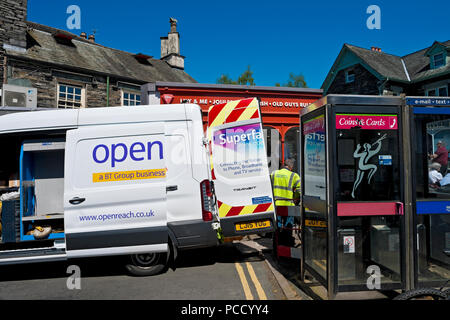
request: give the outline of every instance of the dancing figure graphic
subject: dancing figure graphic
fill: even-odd
[[[359,158],[357,175],[354,184],[352,192],[352,198],[356,198],[354,194],[356,190],[362,181],[366,172],[368,171],[368,183],[370,184],[371,179],[377,170],[377,166],[373,164],[368,163],[370,159],[380,151],[382,146],[381,142],[386,138],[386,133],[372,144],[366,143],[363,144],[363,149],[360,153],[361,147],[360,143],[354,152],[353,156],[355,159]],[[375,146],[374,150],[371,148]]]

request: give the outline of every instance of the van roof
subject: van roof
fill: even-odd
[[[52,130],[76,128],[80,126],[91,125],[115,124],[135,122],[145,122],[172,121],[189,119],[193,117],[193,111],[198,113],[201,117],[201,110],[198,105],[188,104],[175,104],[173,105],[159,105],[124,107],[91,108],[81,109],[65,109],[25,112],[18,112],[0,116],[0,134],[5,133],[30,131],[45,130]]]

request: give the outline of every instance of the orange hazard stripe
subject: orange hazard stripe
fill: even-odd
[[[255,205],[241,206],[230,206],[220,201],[218,201],[219,212],[219,216],[222,217],[228,217],[248,214],[259,213],[264,212],[271,211],[275,210],[272,203],[259,204]]]
[[[246,120],[258,118],[259,116],[259,110],[256,98],[249,98],[241,100],[231,101],[227,103],[211,106],[208,113],[208,127],[213,127],[229,123]]]

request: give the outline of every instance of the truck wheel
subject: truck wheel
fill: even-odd
[[[126,268],[131,275],[136,276],[151,276],[159,274],[167,270],[167,261],[168,263],[167,254],[169,254],[164,252],[162,253],[153,253],[135,254],[130,256],[129,261],[126,265]]]
[[[439,290],[431,288],[424,288],[422,289],[416,289],[408,291],[405,292],[395,297],[393,300],[445,300],[447,299],[447,295]]]

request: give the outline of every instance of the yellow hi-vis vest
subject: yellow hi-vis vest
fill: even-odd
[[[298,174],[294,172],[292,172],[285,168],[272,172],[271,177],[272,184],[275,203],[276,206],[293,206],[295,205],[293,201],[294,197],[294,193],[299,193],[300,189],[300,178]]]

